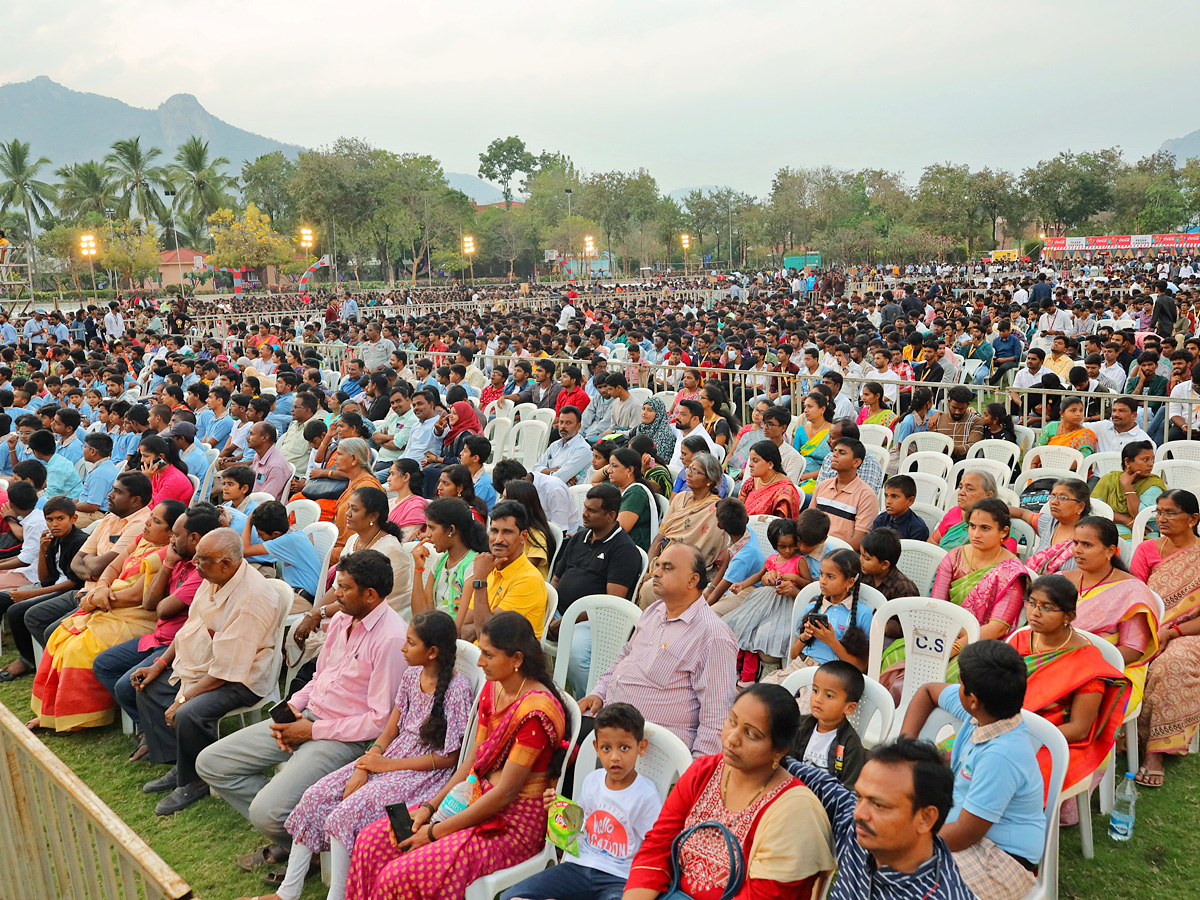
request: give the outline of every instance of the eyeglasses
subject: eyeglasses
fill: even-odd
[[[1074,502],[1082,503],[1084,502],[1073,496],[1069,495],[1059,495],[1051,494],[1049,498],[1051,501]]]
[[[1052,605],[1034,602],[1032,599],[1025,599],[1025,605],[1031,610],[1035,609],[1042,613],[1059,613],[1063,612],[1059,607]]]
[[[1187,514],[1181,510],[1173,510],[1155,509],[1155,516],[1159,518],[1170,518]]]

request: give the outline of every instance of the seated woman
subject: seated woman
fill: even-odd
[[[740,496],[749,515],[770,515],[793,519],[799,514],[802,505],[798,490],[784,472],[779,448],[770,440],[762,440],[753,445],[749,453],[749,476],[741,487]]]
[[[800,722],[798,708],[790,693],[778,685],[754,684],[740,693],[722,729],[723,753],[697,758],[669,794],[659,816],[634,859],[622,900],[656,900],[670,885],[674,841],[688,829],[715,820],[730,830],[739,844],[745,864],[744,880],[736,896],[750,898],[804,898],[820,896],[822,885],[837,866],[831,853],[831,830],[827,816],[813,793],[779,764],[789,752]],[[724,843],[714,830],[699,830],[688,836],[678,848],[681,873],[680,890],[696,900],[719,900],[729,885],[731,864]]]
[[[648,555],[650,564],[640,586],[637,601],[644,610],[654,601],[651,577],[654,561],[662,550],[672,542],[679,541],[697,549],[706,562],[710,583],[721,562],[729,539],[716,525],[716,506],[720,499],[713,486],[722,478],[720,465],[711,453],[696,453],[685,471],[688,489],[675,494],[659,527],[659,532],[652,541]]]
[[[1097,447],[1097,438],[1094,432],[1084,425],[1085,407],[1083,400],[1078,397],[1066,397],[1061,400],[1058,415],[1058,421],[1052,421],[1042,427],[1037,442],[1037,446],[1063,446],[1078,450],[1085,457],[1095,452]]]
[[[1121,469],[1101,476],[1092,490],[1091,496],[1108,504],[1112,509],[1121,538],[1131,538],[1131,527],[1136,517],[1141,511],[1155,507],[1157,500],[1167,489],[1165,482],[1152,472],[1155,461],[1154,445],[1149,441],[1134,441],[1121,448]]]
[[[962,474],[957,493],[957,504],[949,510],[937,527],[931,534],[928,541],[948,551],[965,545],[968,541],[968,528],[965,514],[981,499],[995,497],[997,490],[995,479],[990,473],[981,471],[972,471]],[[1010,537],[1004,545],[1015,555],[1017,548],[1017,542]]]
[[[334,459],[334,466],[347,482],[345,487],[336,501],[332,523],[338,528],[338,538],[334,546],[331,563],[336,562],[342,552],[349,533],[346,519],[348,511],[350,499],[359,488],[370,487],[381,490],[381,485],[371,471],[369,445],[367,441],[361,437],[343,438]]]
[[[1146,585],[1128,572],[1121,560],[1117,527],[1111,520],[1098,516],[1089,516],[1076,524],[1073,551],[1076,567],[1062,573],[1079,590],[1075,626],[1114,643],[1125,659],[1125,675],[1132,686],[1127,708],[1132,710],[1141,702],[1148,663],[1158,650],[1157,604]]]
[[[755,404],[751,414],[751,421],[742,427],[736,434],[724,461],[725,470],[736,476],[742,472],[746,465],[750,448],[756,443],[765,438],[765,432],[763,428],[763,413],[773,405],[767,400],[760,400]]]
[[[187,508],[177,500],[165,500],[154,507],[142,533],[124,556],[113,560],[97,580],[96,587],[81,596],[79,611],[63,620],[50,637],[37,668],[31,703],[35,717],[28,726],[70,731],[110,724],[115,718],[114,698],[93,675],[93,661],[103,650],[152,632],[158,617],[152,605],[144,604],[145,590],[161,566],[174,522]],[[59,515],[74,507],[68,498],[56,497],[47,501],[47,516]]]
[[[622,493],[621,509],[618,518],[619,525],[628,533],[635,544],[648,552],[652,535],[650,530],[651,504],[656,504],[655,493],[642,476],[640,456],[632,448],[622,447],[611,451],[608,467],[609,479]]]
[[[640,423],[634,426],[629,435],[631,440],[640,435],[644,435],[653,440],[659,460],[669,460],[673,457],[676,439],[676,433],[668,420],[666,408],[661,399],[656,397],[651,397],[643,404]]]
[[[490,617],[481,630],[479,665],[487,679],[479,700],[479,724],[470,749],[448,783],[413,812],[413,834],[393,835],[387,817],[361,829],[353,848],[346,900],[387,900],[417,897],[462,900],[467,887],[477,879],[530,858],[542,849],[547,834],[543,792],[553,786],[566,756],[563,740],[571,728],[559,690],[554,686],[539,640],[528,621],[517,612],[505,611]],[[434,824],[429,819],[453,788],[466,780],[471,786],[470,804],[464,810]]]
[[[1197,536],[1200,512],[1195,494],[1189,490],[1169,490],[1158,499],[1156,506],[1160,538],[1144,540],[1134,551],[1129,571],[1162,598],[1167,612],[1158,629],[1159,652],[1148,667],[1138,730],[1139,740],[1145,743],[1142,768],[1137,774],[1137,782],[1148,787],[1161,787],[1164,777],[1163,754],[1185,755],[1200,724],[1200,540]]]
[[[859,412],[856,421],[857,425],[870,424],[876,424],[891,428],[897,420],[897,416],[889,407],[884,399],[884,389],[882,384],[878,382],[865,382],[862,387],[861,397],[862,407]]]
[[[486,523],[488,516],[487,504],[475,494],[473,478],[469,469],[459,462],[444,467],[439,474],[436,491],[437,498],[454,498],[461,499],[469,505],[477,521],[482,524]]]
[[[1003,639],[1017,626],[1030,574],[1026,567],[1006,545],[1011,522],[1007,505],[997,498],[987,497],[975,503],[969,514],[967,543],[949,552],[938,565],[931,594],[933,598],[948,601],[969,611],[981,625],[979,639]],[[880,682],[889,687],[897,698],[902,687],[905,640],[899,637],[883,654]],[[946,681],[957,681],[957,661],[951,658]],[[961,635],[954,643],[954,657],[965,641]]]
[[[697,398],[701,403],[704,410],[702,425],[714,443],[727,450],[730,442],[739,425],[729,408],[728,396],[717,381],[709,381],[703,385]]]
[[[533,484],[522,479],[511,479],[505,484],[504,499],[516,501],[526,508],[530,523],[528,538],[525,543],[525,555],[549,583],[550,577],[550,561],[558,550],[557,543],[537,490]]]
[[[413,805],[441,790],[453,772],[474,698],[469,679],[454,671],[457,650],[454,623],[445,613],[435,611],[417,614],[409,626],[403,653],[409,667],[401,677],[394,708],[382,734],[358,760],[330,773],[309,787],[286,820],[285,828],[293,838],[286,877],[276,893],[260,900],[299,900],[313,853],[331,852],[330,897],[341,898],[345,892],[352,848],[360,830],[384,816],[386,806],[397,802]]]
[[[1039,574],[1052,574],[1074,568],[1074,537],[1076,524],[1084,517],[1092,515],[1089,491],[1086,482],[1075,478],[1057,480],[1052,487],[1047,507],[1039,514],[1019,507],[1009,506],[1010,515],[1031,524],[1038,536],[1037,550],[1025,561],[1028,567]]]
[[[1058,727],[1067,741],[1070,753],[1063,790],[1090,776],[1110,754],[1125,711],[1129,685],[1122,672],[1109,665],[1097,648],[1072,626],[1076,616],[1077,592],[1074,585],[1063,575],[1040,576],[1031,586],[1025,606],[1029,628],[1012,635],[1008,640],[1026,659],[1028,675],[1024,708],[1037,713]],[[1045,777],[1049,774],[1048,754],[1039,754]]]
[[[430,503],[425,509],[426,537],[413,549],[414,575],[412,598],[412,612],[418,614],[436,609],[445,612],[455,618],[459,633],[467,607],[461,605],[464,590],[468,590],[476,554],[488,551],[487,536],[483,525],[476,521],[471,511],[463,501],[452,498],[441,498]],[[427,573],[427,563],[431,550],[441,555],[433,569]]]
[[[904,439],[916,433],[925,433],[928,429],[928,421],[929,413],[933,405],[933,393],[928,387],[917,387],[913,392],[912,401],[909,412],[897,421],[894,426],[894,438],[891,446],[893,459],[898,467],[898,460],[899,448]],[[889,472],[893,472],[893,467],[889,463]]]
[[[628,446],[640,455],[643,475],[647,482],[652,483],[658,486],[660,494],[669,500],[673,494],[673,480],[665,462],[660,456],[652,440],[646,435],[638,435],[628,442]]]
[[[397,496],[391,507],[388,519],[402,531],[405,541],[415,539],[425,526],[425,508],[430,501],[412,491],[413,477],[420,478],[420,466],[415,460],[402,457],[393,462],[388,472],[387,486],[389,491],[395,492]]]
[[[684,490],[686,485],[687,470],[696,454],[710,452],[709,445],[701,435],[693,434],[683,439],[681,447],[680,460],[682,467],[672,485],[672,495]],[[727,489],[725,480],[723,477],[718,483],[717,490],[718,496],[724,498]]]
[[[152,433],[141,438],[138,445],[141,458],[141,468],[150,478],[153,491],[152,503],[157,504],[164,500],[176,500],[186,505],[191,503],[195,490],[188,476],[187,466],[180,457],[175,443]]]
[[[442,468],[459,462],[465,439],[470,434],[482,435],[483,429],[472,403],[464,399],[452,404],[447,414],[439,419],[434,429],[434,433],[441,443],[433,450],[426,451],[422,463],[425,490],[421,493],[428,497],[432,495],[438,483],[438,476]]]
[[[813,391],[804,399],[802,409],[803,415],[797,424],[793,440],[793,447],[804,457],[805,467],[800,479],[802,489],[807,493],[811,493],[823,461],[831,449],[827,441],[829,429],[833,426],[830,417],[834,411],[830,408],[830,400],[822,391]]]

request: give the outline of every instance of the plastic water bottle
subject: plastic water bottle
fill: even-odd
[[[1113,809],[1111,815],[1108,833],[1110,838],[1117,841],[1127,841],[1131,839],[1135,822],[1135,807],[1138,794],[1135,783],[1133,773],[1126,773],[1124,782],[1115,793]]]
[[[469,804],[477,781],[477,776],[472,773],[465,781],[461,782],[452,789],[443,800],[435,814],[431,818],[431,823],[443,821],[465,810]]]

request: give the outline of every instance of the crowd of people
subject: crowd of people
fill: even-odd
[[[0,680],[32,679],[30,728],[77,731],[128,719],[158,816],[175,816],[211,796],[230,804],[265,840],[236,865],[262,875],[277,900],[297,900],[321,853],[330,853],[330,898],[461,898],[472,882],[540,853],[573,733],[593,744],[600,768],[564,785],[584,814],[577,846],[561,864],[509,888],[504,897],[650,900],[671,887],[714,900],[736,879],[751,896],[816,897],[835,870],[834,897],[1020,899],[1043,860],[1047,763],[1034,752],[1020,711],[1036,712],[1060,729],[1070,748],[1067,786],[1090,781],[1111,753],[1124,719],[1140,705],[1141,786],[1162,787],[1165,757],[1186,754],[1200,722],[1200,505],[1153,473],[1156,446],[1189,439],[1200,409],[1200,346],[1192,304],[1200,279],[1188,259],[1068,271],[936,269],[882,273],[764,273],[668,283],[632,295],[590,284],[531,309],[511,290],[470,312],[437,307],[469,293],[344,295],[302,318],[285,298],[236,300],[235,321],[216,323],[193,300],[0,319],[0,610],[17,653]],[[867,672],[873,614],[881,602],[923,593],[901,569],[906,541],[930,542],[945,552],[927,595],[966,610],[979,624],[979,640],[955,640],[944,684],[918,684],[895,737],[866,750],[852,719],[870,676],[901,697],[909,652],[900,621],[888,621],[881,670]],[[1037,444],[1118,456],[1113,470],[1092,479],[1055,477],[1013,503],[992,469],[967,469],[934,523],[916,514],[917,483],[870,436],[940,433],[954,462],[984,438],[1018,444],[1015,426],[1037,427]],[[628,600],[642,611],[620,655],[593,672],[591,622],[563,620],[575,601],[598,593]],[[695,760],[665,797],[635,767],[651,725],[674,734]],[[516,459],[496,423],[519,405],[550,423],[544,447]],[[962,722],[950,752],[919,738],[936,707]],[[264,720],[221,736],[220,720],[270,699]],[[299,524],[303,517],[335,526],[327,560]],[[1132,546],[1134,519],[1150,509],[1157,529]],[[1113,643],[1125,665],[1114,668],[1088,635]],[[388,807],[408,806],[412,825],[397,834]],[[1014,538],[1017,520],[1036,536],[1023,556]],[[556,684],[546,647],[569,660]],[[1065,825],[1091,812],[1063,805]],[[1030,398],[1030,388],[1079,390]],[[754,516],[772,517],[760,541]]]

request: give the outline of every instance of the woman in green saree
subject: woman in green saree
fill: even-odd
[[[994,498],[997,491],[996,481],[990,473],[982,471],[965,472],[961,478],[957,494],[957,505],[949,510],[927,541],[949,551],[960,547],[968,542],[967,514],[978,501],[987,498]],[[1015,540],[1009,538],[1005,546],[1015,554],[1017,546]]]
[[[1121,537],[1130,539],[1132,524],[1138,513],[1146,509],[1155,507],[1157,499],[1166,491],[1167,486],[1159,476],[1152,474],[1154,463],[1154,445],[1149,441],[1136,441],[1124,446],[1121,451],[1121,470],[1110,472],[1100,477],[1092,491],[1091,496],[1108,504],[1113,509],[1115,522]]]

